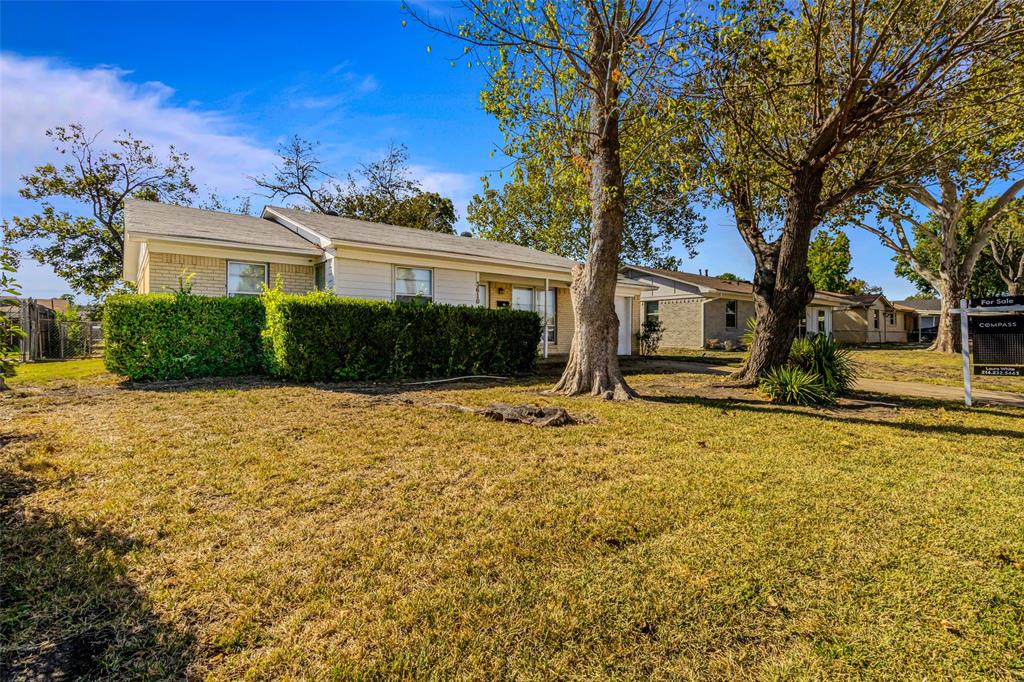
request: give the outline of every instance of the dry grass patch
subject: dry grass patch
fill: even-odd
[[[963,386],[962,358],[961,354],[942,354],[920,349],[861,348],[854,351],[854,358],[861,368],[861,377],[873,379],[915,382],[954,386]],[[979,388],[1024,393],[1024,377],[1000,377],[972,376],[972,387]]]
[[[622,404],[540,397],[537,384],[370,395],[254,380],[130,389],[99,385],[74,389],[25,391],[0,399],[0,454],[5,484],[0,653],[5,662],[38,670],[78,653],[86,675],[116,677],[385,678],[389,677],[719,679],[898,677],[1010,677],[1024,668],[1024,504],[1023,415],[1010,409],[846,408],[826,412],[777,408],[745,396],[718,397],[715,377],[660,374],[631,379],[651,400]],[[578,425],[554,430],[502,424],[430,406],[442,402],[476,406],[495,401],[564,404],[587,419]]]

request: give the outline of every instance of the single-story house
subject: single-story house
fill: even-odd
[[[300,294],[316,289],[331,290],[342,296],[386,301],[429,300],[435,303],[537,311],[547,323],[539,345],[544,356],[568,353],[575,328],[569,290],[574,261],[545,252],[507,243],[368,222],[290,208],[266,207],[259,218],[139,200],[127,200],[125,206],[125,244],[123,274],[142,294],[177,290],[183,272],[193,274],[192,293],[211,296],[258,295],[265,284],[271,286],[280,278],[286,291]],[[647,285],[620,277],[614,303],[620,320],[619,354],[633,353],[634,333],[639,326],[639,298]]]
[[[747,282],[662,269],[630,265],[622,268],[622,272],[627,278],[653,286],[641,294],[640,302],[643,307],[643,319],[660,319],[664,328],[661,346],[676,348],[701,348],[738,346],[747,330],[748,320],[755,317],[752,283]],[[833,310],[844,303],[838,295],[818,291],[800,323],[798,334],[833,333]]]
[[[898,301],[893,301],[893,305],[911,309],[914,313],[916,317],[917,329],[925,336],[929,335],[934,336],[938,326],[941,309],[941,300],[935,298],[933,299],[910,299]]]
[[[850,344],[902,343],[917,340],[917,315],[913,308],[900,303],[892,303],[882,294],[842,296],[846,303],[833,311],[833,335],[839,341]]]

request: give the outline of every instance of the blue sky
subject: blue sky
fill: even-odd
[[[76,120],[109,136],[126,128],[161,148],[170,143],[191,154],[200,186],[226,196],[253,192],[250,176],[269,171],[277,144],[295,133],[320,142],[329,167],[342,176],[359,161],[373,160],[392,142],[407,144],[414,172],[426,187],[452,196],[464,220],[466,202],[480,189],[480,175],[494,173],[502,162],[490,155],[500,139],[496,124],[479,106],[483,71],[450,66],[448,58],[460,49],[411,22],[403,28],[399,2],[347,3],[254,2],[22,3],[3,2],[0,8],[0,213],[5,218],[33,211],[33,203],[18,198],[19,176],[55,156],[44,135],[46,128]],[[725,213],[708,213],[708,232],[696,258],[685,260],[685,268],[751,275],[754,262]],[[893,275],[890,255],[868,235],[851,232],[855,276],[883,286],[890,296],[903,299],[914,288]],[[49,270],[25,258],[18,275],[26,296],[56,296],[70,289]],[[259,209],[267,200],[254,196],[253,205]]]

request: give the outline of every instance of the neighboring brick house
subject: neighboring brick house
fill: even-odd
[[[748,323],[755,315],[751,283],[696,274],[630,265],[622,268],[622,273],[628,278],[654,287],[641,294],[642,319],[657,318],[662,322],[664,332],[661,343],[663,348],[688,348],[739,347]],[[799,333],[833,333],[833,310],[844,303],[839,295],[819,292],[807,308],[805,317],[801,320]]]
[[[130,199],[125,205],[125,240],[124,279],[136,283],[140,293],[174,292],[189,275],[193,293],[206,296],[253,295],[280,279],[286,292],[302,293],[317,289],[332,290],[343,296],[380,300],[423,299],[445,304],[533,310],[548,320],[539,348],[544,355],[568,354],[575,326],[569,291],[574,261],[541,251],[505,243],[349,219],[294,209],[266,207],[260,217],[238,215]],[[616,288],[615,305],[620,321],[619,354],[631,354],[640,316],[639,296],[651,286],[621,277]]]

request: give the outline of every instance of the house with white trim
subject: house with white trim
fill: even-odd
[[[266,207],[258,217],[169,205],[144,200],[128,200],[125,204],[124,279],[135,283],[140,293],[157,293],[178,290],[181,275],[191,275],[192,292],[206,296],[259,295],[264,285],[271,286],[280,278],[286,291],[297,294],[324,288],[346,297],[390,301],[425,300],[440,304],[509,308],[536,311],[547,322],[538,346],[543,356],[568,354],[575,326],[569,291],[574,261],[556,255],[516,245],[475,238],[374,223],[290,208]],[[639,326],[640,297],[650,285],[621,277],[615,291],[615,308],[620,320],[619,354],[632,354],[635,332]]]

